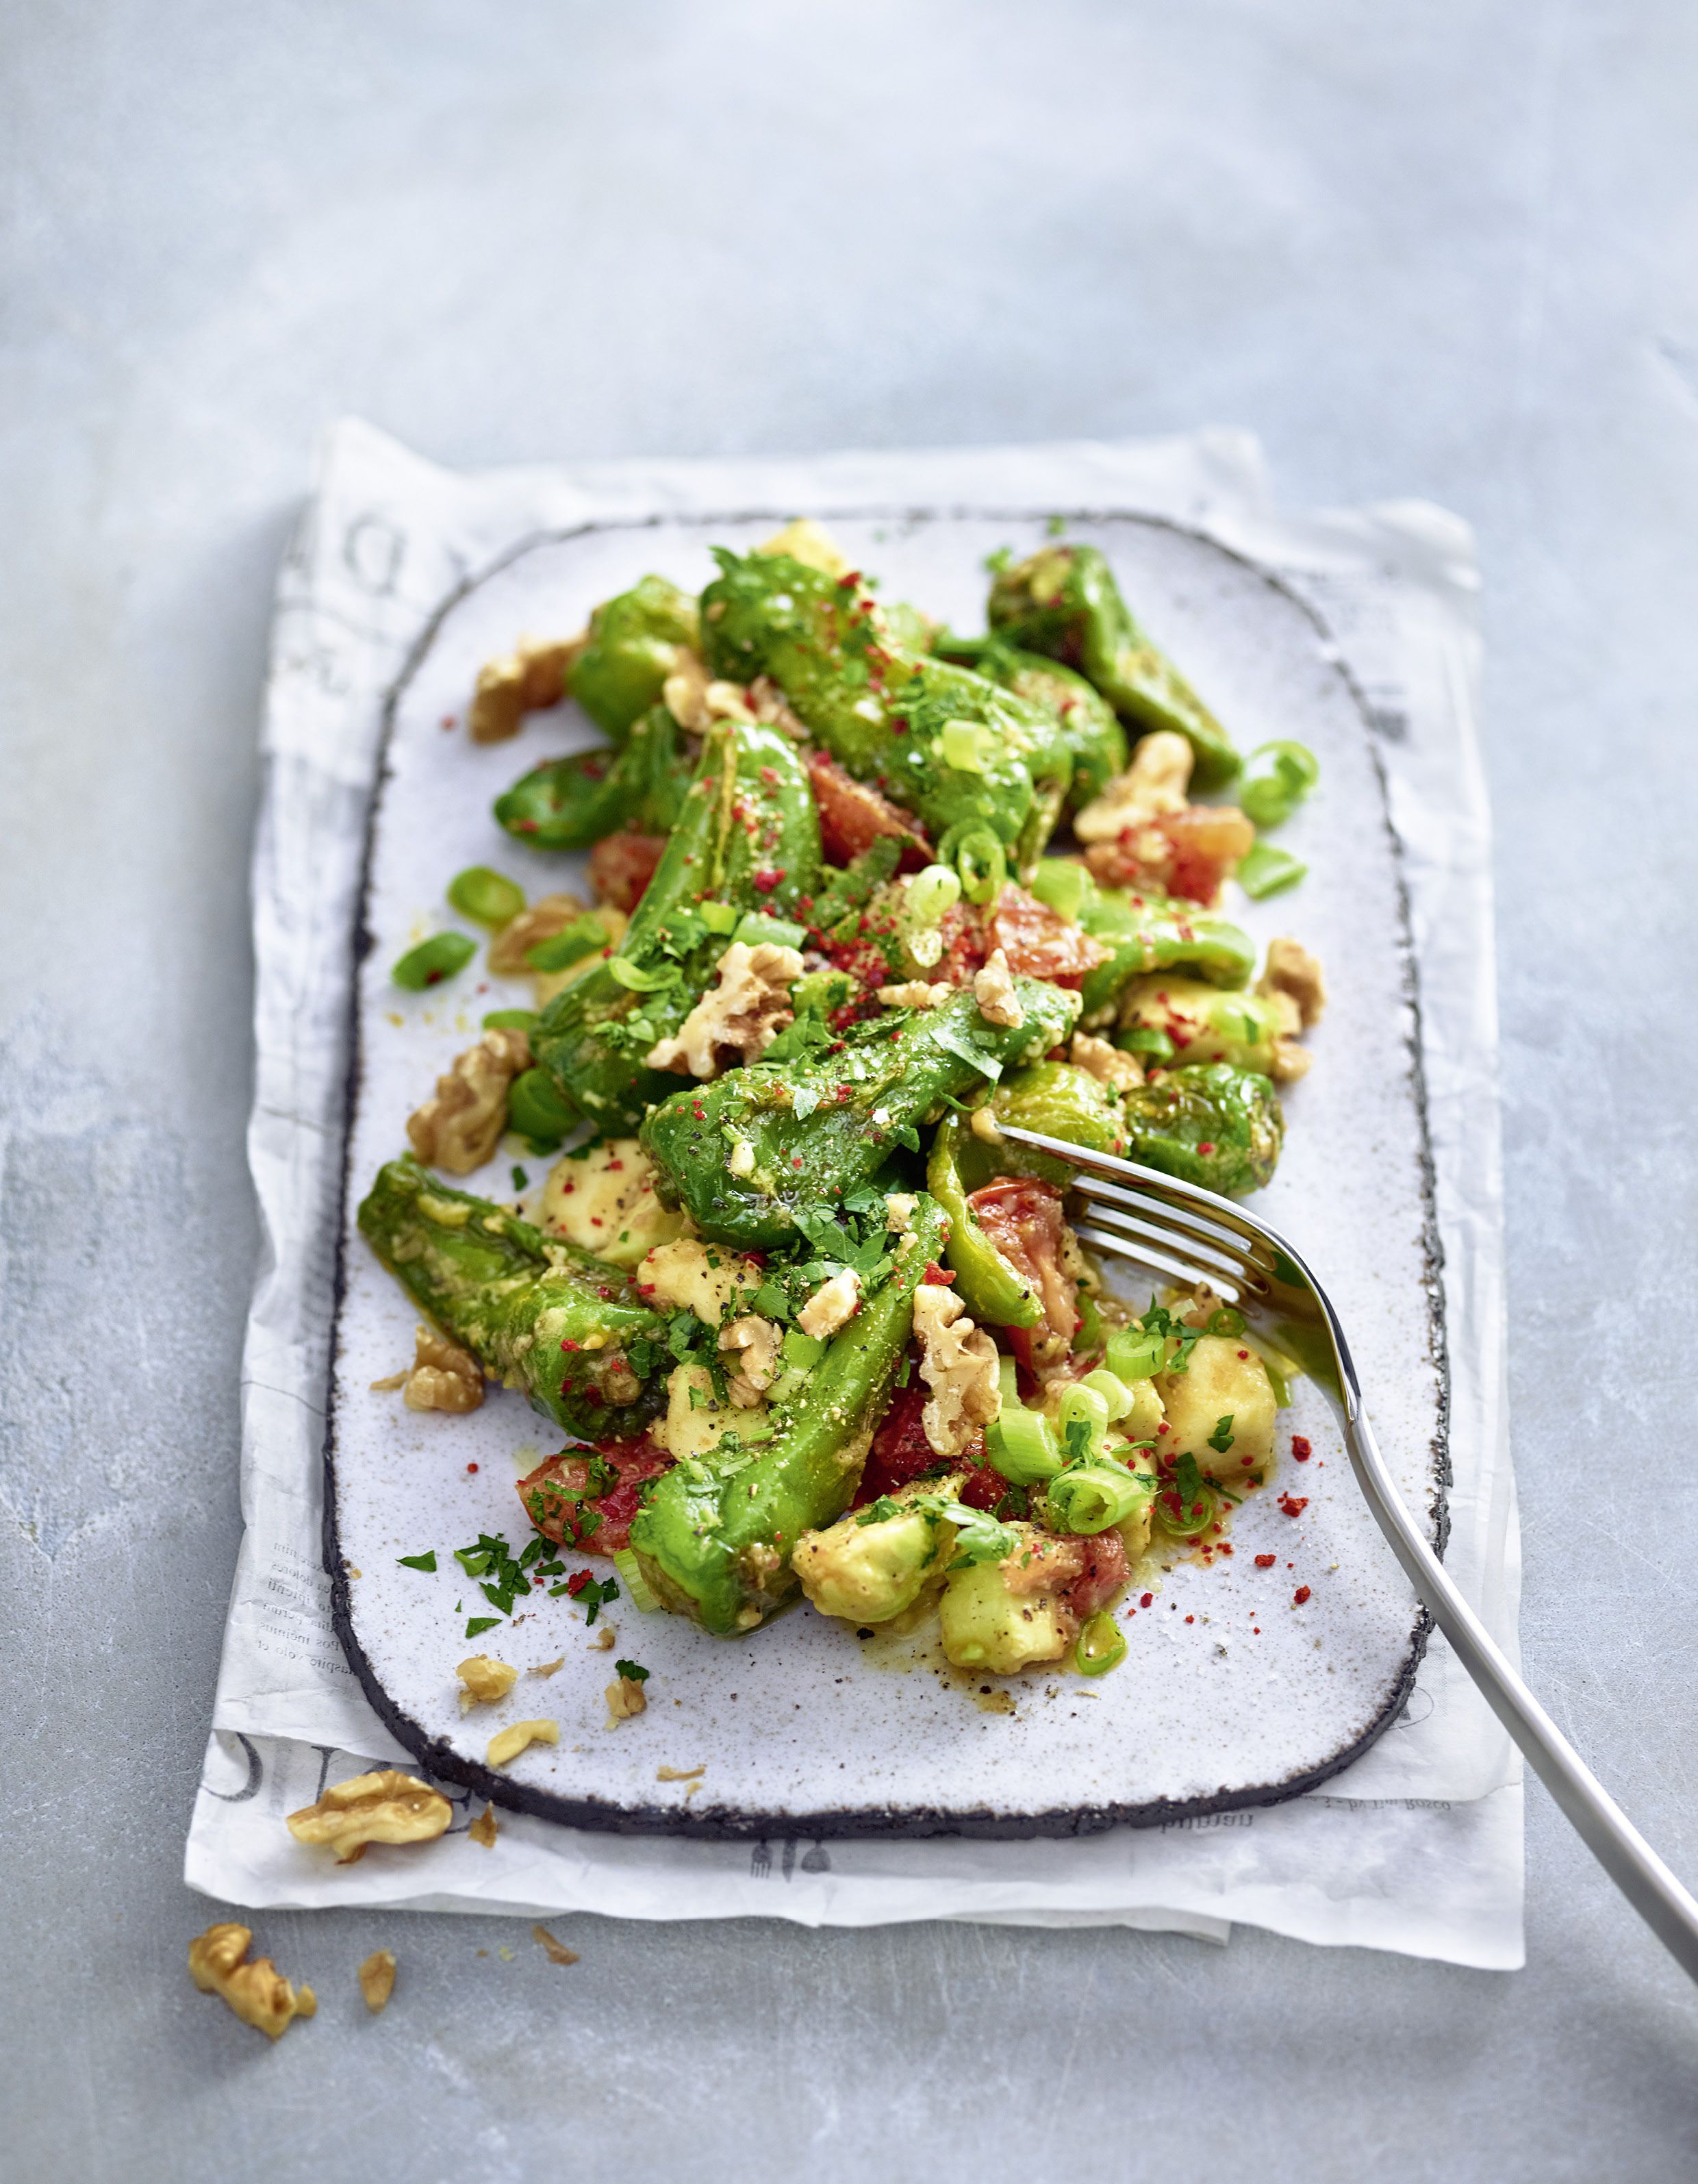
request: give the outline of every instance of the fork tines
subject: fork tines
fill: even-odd
[[[1203,1281],[1228,1302],[1238,1301],[1244,1291],[1264,1292],[1272,1268],[1271,1249],[1229,1201],[1211,1192],[1132,1162],[1018,1128],[1002,1125],[1005,1137],[1065,1160],[1075,1171],[1071,1185],[1091,1218],[1091,1225],[1077,1228],[1081,1240],[1112,1254],[1143,1263],[1167,1278],[1191,1287]]]

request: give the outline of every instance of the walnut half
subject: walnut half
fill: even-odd
[[[505,1696],[517,1680],[517,1669],[491,1656],[477,1655],[459,1662],[454,1672],[461,1683],[460,1704],[462,1712],[467,1711],[475,1704],[495,1704]]]
[[[330,1847],[336,1851],[338,1864],[355,1862],[370,1843],[402,1844],[432,1841],[445,1833],[453,1814],[448,1798],[416,1779],[392,1769],[359,1775],[327,1789],[316,1804],[288,1815],[287,1824],[295,1840],[309,1845]]]
[[[508,1091],[514,1078],[532,1064],[528,1039],[524,1030],[497,1028],[486,1030],[478,1043],[456,1057],[448,1072],[437,1078],[435,1092],[408,1120],[408,1137],[421,1159],[454,1174],[468,1174],[492,1158],[506,1123]]]
[[[188,1968],[195,1986],[203,1992],[217,1992],[237,2016],[276,2042],[296,2017],[309,2018],[316,2013],[316,1998],[311,1987],[303,1984],[298,1992],[266,1957],[247,1961],[253,1931],[236,1922],[219,1922],[213,1925],[188,1945]]]
[[[914,1293],[913,1332],[921,1346],[920,1373],[931,1391],[921,1419],[928,1444],[939,1456],[962,1454],[977,1429],[996,1418],[1000,1410],[998,1356],[994,1340],[967,1317],[961,1300],[942,1284],[921,1282]]]
[[[565,697],[569,676],[590,641],[587,630],[573,639],[547,641],[521,636],[512,652],[486,663],[478,674],[468,723],[472,740],[483,744],[506,739],[516,733],[526,712],[555,705]]]

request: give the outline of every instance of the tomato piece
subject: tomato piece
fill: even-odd
[[[1255,842],[1255,827],[1241,811],[1231,806],[1194,805],[1161,818],[1155,823],[1169,845],[1166,885],[1172,894],[1203,904],[1212,904],[1217,898],[1226,867],[1246,855]]]
[[[830,863],[845,866],[879,837],[893,836],[903,843],[900,870],[916,872],[932,861],[933,850],[918,822],[876,788],[858,780],[830,755],[816,751],[809,760],[809,776],[818,812],[824,855]]]
[[[1004,1177],[971,1194],[967,1202],[988,1240],[1032,1288],[1043,1316],[1038,1327],[1007,1330],[1016,1358],[1030,1373],[1058,1362],[1069,1352],[1078,1323],[1075,1284],[1064,1268],[1066,1228],[1062,1213],[1062,1194],[1057,1187],[1036,1178]]]
[[[627,1546],[631,1524],[640,1506],[642,1485],[671,1468],[673,1458],[645,1435],[633,1440],[602,1443],[588,1451],[567,1449],[547,1459],[516,1484],[527,1518],[544,1537],[572,1552],[610,1555]],[[617,1473],[617,1480],[596,1496],[587,1493],[593,1457]],[[593,1512],[599,1522],[585,1522]]]
[[[1083,1552],[1083,1567],[1063,1595],[1067,1605],[1081,1622],[1105,1607],[1127,1583],[1131,1569],[1124,1542],[1118,1530],[1111,1529],[1103,1533],[1077,1541]]]
[[[1111,950],[1020,887],[1010,883],[1004,886],[986,921],[986,944],[988,951],[1004,949],[1010,971],[1077,989],[1088,971],[1107,960]]]
[[[590,881],[597,898],[627,913],[634,911],[654,874],[666,846],[666,837],[620,831],[606,837],[592,849],[588,861]]]
[[[971,1493],[964,1489],[960,1499],[975,1507],[991,1507],[1006,1489],[999,1474],[983,1467],[984,1445],[983,1432],[976,1433],[960,1457],[945,1460],[933,1450],[925,1435],[922,1414],[931,1391],[917,1371],[917,1353],[910,1350],[910,1383],[897,1391],[875,1435],[853,1506],[860,1507],[933,1470],[966,1468]]]

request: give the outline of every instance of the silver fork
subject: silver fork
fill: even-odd
[[[1205,1281],[1225,1301],[1260,1321],[1294,1352],[1338,1412],[1355,1476],[1388,1542],[1422,1602],[1502,1724],[1613,1881],[1687,1972],[1698,1981],[1698,1903],[1644,1841],[1534,1698],[1461,1594],[1402,1501],[1371,1432],[1346,1338],[1331,1301],[1301,1256],[1282,1236],[1234,1201],[1139,1164],[1005,1124],[1004,1137],[1058,1158],[1073,1169],[1072,1187],[1090,1217],[1075,1233],[1097,1251],[1136,1262],[1184,1286]]]

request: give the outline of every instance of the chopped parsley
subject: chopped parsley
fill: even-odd
[[[625,1658],[619,1658],[615,1664],[617,1674],[623,1680],[640,1683],[648,1680],[650,1672],[633,1661]]]
[[[497,1617],[474,1617],[468,1619],[465,1628],[465,1635],[467,1639],[472,1638],[497,1625],[500,1618]]]
[[[1213,1432],[1208,1438],[1208,1446],[1223,1457],[1233,1446],[1234,1437],[1232,1431],[1234,1414],[1228,1413],[1217,1418]]]
[[[431,1549],[421,1554],[397,1557],[398,1563],[402,1566],[433,1574],[437,1568],[435,1550]]]

